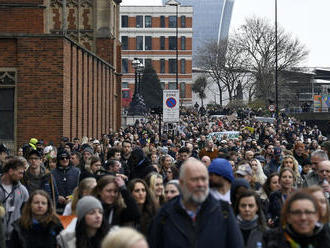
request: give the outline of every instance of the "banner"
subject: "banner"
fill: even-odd
[[[314,112],[329,112],[330,106],[330,95],[314,95]]]
[[[218,141],[222,140],[222,138],[225,134],[226,135],[228,139],[234,139],[239,137],[240,132],[238,131],[226,131],[224,132],[213,132],[208,135],[207,138],[210,139],[214,136],[216,136]]]

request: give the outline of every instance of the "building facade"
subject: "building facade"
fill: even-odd
[[[120,27],[120,33],[122,45],[122,86],[124,107],[128,107],[129,101],[126,100],[131,98],[134,92],[134,69],[132,66],[132,62],[136,57],[146,65],[151,64],[155,70],[161,82],[163,89],[176,89],[176,42],[178,42],[178,85],[180,92],[180,100],[182,105],[189,105],[192,101],[192,92],[191,88],[192,80],[192,19],[193,11],[191,6],[180,6],[178,9],[178,40],[176,41],[176,6],[163,5],[165,6],[121,6],[120,11],[121,18]]]
[[[194,14],[193,15],[193,55],[195,56],[199,47],[201,47],[205,41],[214,40],[221,41],[219,40],[227,39],[229,32],[230,25],[233,7],[234,5],[234,0],[177,0],[183,5],[188,5],[193,7]],[[168,0],[163,0],[164,5]]]
[[[0,0],[0,97],[1,101],[0,114],[0,143],[6,143],[12,150],[26,142],[32,137],[43,139],[46,143],[51,142],[57,145],[61,136],[82,138],[83,136],[99,138],[110,130],[119,128],[121,124],[121,49],[119,34],[119,6],[121,1],[92,0]]]

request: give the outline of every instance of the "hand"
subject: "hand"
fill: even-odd
[[[325,184],[321,185],[321,186],[323,190],[323,192],[330,192],[330,184]]]
[[[128,177],[126,175],[122,174],[116,174],[116,176],[120,177],[125,181],[129,180],[128,179]]]
[[[123,179],[121,178],[123,177],[117,176],[116,175],[115,181],[119,188],[123,187],[124,185],[125,187],[125,183]]]
[[[66,202],[66,201],[65,197],[61,196],[58,197],[58,202],[61,204],[65,204]]]

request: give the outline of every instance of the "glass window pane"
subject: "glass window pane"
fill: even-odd
[[[160,16],[160,26],[161,28],[165,28],[165,16]]]
[[[185,87],[186,89],[185,85],[186,87],[185,82],[180,82],[180,98],[185,98],[185,92],[186,94]]]
[[[171,90],[176,90],[176,82],[169,82],[168,85],[168,89]]]
[[[152,27],[152,17],[150,16],[145,16],[145,27],[148,28]]]
[[[185,74],[185,61],[186,63],[185,59],[181,59],[181,74]]]
[[[139,28],[143,28],[143,16],[136,16],[136,27]]]
[[[176,59],[169,59],[169,73],[176,73]]]
[[[4,139],[13,140],[14,138],[14,92],[15,92],[14,88],[2,88],[4,89],[0,89],[0,97],[1,101],[0,108],[0,139]]]
[[[137,36],[136,39],[136,50],[143,50],[143,36]]]
[[[121,37],[122,43],[122,50],[128,50],[128,36],[123,36]]]
[[[186,38],[187,37],[183,36],[181,38],[181,50],[186,50]]]
[[[165,38],[166,37],[162,36],[160,38],[160,50],[165,50]]]
[[[160,73],[165,73],[165,59],[160,59]]]
[[[145,50],[152,50],[152,37],[150,36],[146,36],[145,39]]]
[[[182,28],[186,27],[186,17],[185,16],[181,16],[181,26]]]
[[[124,59],[122,59],[122,72],[124,73],[128,73],[128,59],[126,58]]]
[[[128,27],[128,16],[126,15],[122,16],[121,17],[121,22],[122,20],[121,26],[124,27]]]
[[[169,25],[168,23],[169,28],[176,28],[176,16],[169,16],[169,20],[168,18],[169,22]]]
[[[169,39],[169,50],[176,50],[176,36],[170,36]]]
[[[122,82],[122,88],[128,88],[128,82]]]

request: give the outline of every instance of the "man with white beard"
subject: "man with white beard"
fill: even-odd
[[[181,195],[173,199],[162,207],[152,223],[148,237],[151,248],[191,247],[202,248],[202,247],[213,248],[223,247],[230,248],[244,248],[243,239],[232,210],[226,202],[215,200],[209,193],[209,181],[208,172],[204,164],[195,158],[190,158],[185,161],[180,169],[180,174],[179,178],[181,191]]]

